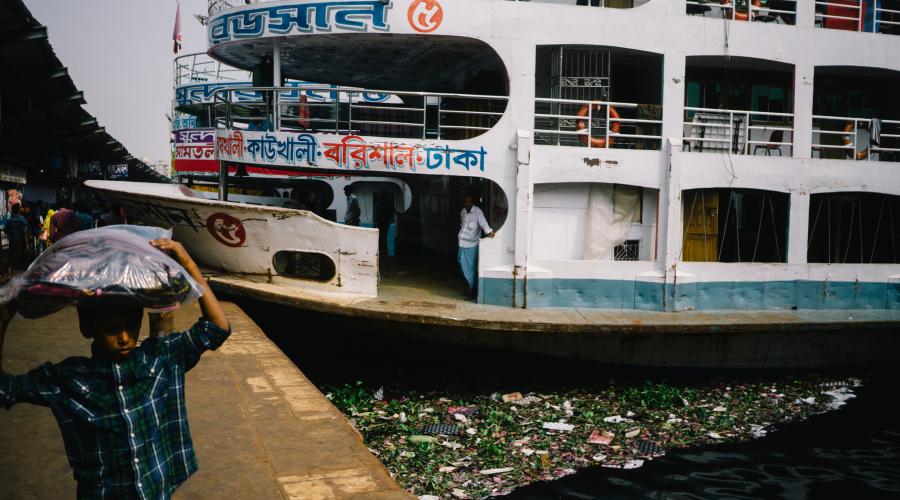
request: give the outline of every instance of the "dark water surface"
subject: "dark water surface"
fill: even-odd
[[[519,489],[507,498],[520,500],[554,498],[579,499],[608,498],[784,498],[799,499],[810,498],[863,500],[877,498],[900,498],[900,391],[887,374],[877,374],[856,392],[859,396],[840,409],[812,417],[805,421],[784,425],[763,438],[747,442],[671,451],[664,457],[647,462],[640,469],[622,470],[599,467],[585,470],[553,482],[533,484]]]
[[[856,390],[857,396],[839,410],[812,417],[806,421],[783,425],[763,438],[748,442],[669,451],[666,456],[645,462],[644,467],[629,470],[595,467],[558,480],[522,487],[505,499],[680,498],[840,498],[854,500],[887,498],[900,499],[900,378],[897,366],[835,372],[864,377],[864,386]],[[404,340],[346,323],[343,319],[298,312],[254,301],[236,300],[320,390],[360,381],[372,389],[383,386],[386,392],[435,391],[447,395],[521,391],[560,390],[606,386],[613,377],[617,384],[641,384],[648,380],[687,384],[702,383],[715,376],[742,379],[791,375],[783,372],[656,370],[617,367],[472,347],[456,347]]]

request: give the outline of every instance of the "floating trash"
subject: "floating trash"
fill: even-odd
[[[591,444],[605,445],[609,445],[614,438],[616,434],[606,431],[600,431],[594,430],[590,435],[586,441]]]
[[[574,430],[574,425],[562,422],[544,422],[542,425],[543,430],[544,429],[567,432]]]
[[[653,457],[660,456],[664,454],[664,449],[657,444],[651,441],[647,440],[639,440],[636,446],[637,450],[643,455]]]
[[[427,435],[456,435],[460,433],[460,427],[454,424],[430,424],[423,427],[421,433]]]
[[[502,401],[505,402],[510,402],[520,400],[524,398],[520,392],[513,392],[515,393],[511,393],[502,395]]]
[[[846,378],[835,381],[818,375],[802,377],[776,377],[758,382],[709,380],[689,387],[655,382],[631,387],[623,383],[591,389],[533,392],[505,392],[479,389],[464,393],[435,390],[424,392],[386,385],[381,392],[392,395],[382,401],[375,398],[374,387],[350,384],[345,387],[325,387],[336,407],[353,419],[365,442],[402,486],[414,494],[453,498],[483,498],[507,493],[532,482],[553,480],[583,468],[600,465],[622,469],[634,469],[672,449],[746,440],[764,436],[780,424],[829,410],[855,396]]]

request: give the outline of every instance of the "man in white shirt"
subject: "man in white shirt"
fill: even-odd
[[[472,195],[465,195],[463,201],[464,206],[460,215],[460,230],[458,234],[458,260],[462,273],[466,280],[468,287],[466,295],[469,299],[474,299],[476,295],[476,289],[478,266],[478,246],[482,231],[492,238],[496,235],[487,222],[481,209],[474,205],[474,199]]]

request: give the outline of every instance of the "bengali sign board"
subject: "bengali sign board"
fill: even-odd
[[[329,0],[325,1],[291,1],[261,3],[228,9],[211,16],[207,30],[208,42],[211,47],[224,43],[265,37],[320,33],[359,32],[397,32],[409,30],[414,33],[432,33],[438,31],[448,16],[440,0]],[[393,28],[390,18],[396,3],[396,13]]]
[[[339,88],[335,85],[322,85],[301,81],[287,81],[284,86],[292,89],[279,92],[279,100],[286,102],[331,103],[339,99],[343,102],[366,103],[402,103],[399,97],[387,93],[362,91],[356,92],[342,92],[326,90],[320,90],[324,87]],[[251,82],[226,82],[222,83],[209,83],[193,84],[180,86],[175,89],[175,98],[177,105],[182,106],[213,103],[216,91],[227,88],[235,89],[231,97],[231,102],[262,102],[262,95],[258,92],[242,89],[254,86]]]
[[[175,172],[218,172],[218,162],[215,157],[215,129],[190,129],[178,130],[174,132],[175,143],[173,164]]]
[[[370,138],[354,135],[346,135],[218,130],[216,139],[215,156],[220,160],[243,163],[312,168],[322,168],[346,171],[371,171],[449,175],[485,176],[488,151],[482,146],[463,148],[444,143],[426,141],[419,144],[411,144],[384,139]]]
[[[208,37],[211,47],[226,42],[258,38],[268,35],[279,36],[318,32],[347,32],[389,31],[387,15],[393,3],[380,0],[350,0],[339,1],[278,3],[273,5],[255,4],[252,8],[230,9],[212,17],[208,25]]]

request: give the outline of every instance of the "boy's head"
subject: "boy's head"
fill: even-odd
[[[137,305],[111,305],[107,306],[91,305],[79,305],[78,310],[80,329],[83,336],[94,340],[95,351],[113,361],[121,361],[128,357],[137,345],[143,316],[143,308]]]
[[[463,198],[463,204],[464,208],[468,210],[472,208],[474,205],[474,197],[470,194],[465,194]]]

